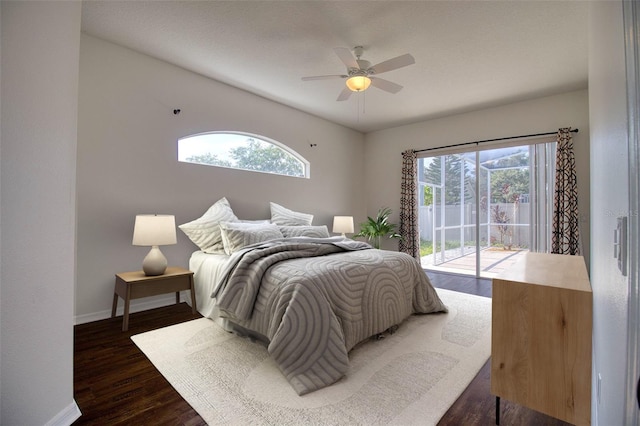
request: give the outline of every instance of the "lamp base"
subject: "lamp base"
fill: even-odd
[[[158,246],[153,246],[143,261],[143,271],[146,276],[153,276],[162,275],[166,271],[167,263],[167,259],[160,250]]]

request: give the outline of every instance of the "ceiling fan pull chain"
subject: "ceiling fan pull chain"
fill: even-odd
[[[366,91],[363,91],[362,93],[363,101],[362,110],[363,116],[366,112],[366,107],[365,109],[366,103]]]

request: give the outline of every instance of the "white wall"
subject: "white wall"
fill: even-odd
[[[2,197],[1,195],[2,179],[1,154],[2,148],[2,125],[1,121],[2,113],[2,50],[1,44],[2,36],[2,5],[0,2],[0,207]],[[2,328],[0,322],[0,414],[2,411],[3,402],[2,393]],[[2,318],[2,262],[0,258],[0,321]],[[2,252],[2,210],[0,209],[0,256]]]
[[[573,135],[576,160],[579,204],[581,219],[581,231],[585,260],[589,265],[589,205],[590,201],[589,180],[589,135],[588,94],[586,89],[558,95],[426,121],[367,134],[365,147],[366,181],[369,188],[366,207],[368,215],[374,214],[382,206],[390,206],[394,211],[393,219],[397,224],[399,211],[402,160],[401,153],[407,149],[422,149],[496,138],[555,131],[562,127],[579,128],[579,133]],[[387,248],[396,242],[387,240]]]
[[[1,89],[2,96],[0,180],[1,250],[0,284],[1,300],[1,396],[0,425],[15,425],[69,424],[80,415],[73,398],[73,313],[75,261],[75,187],[79,48],[80,40],[81,2],[47,2],[2,2],[1,30],[2,54]]]
[[[140,213],[175,214],[177,225],[197,218],[215,201],[226,195],[236,215],[244,219],[270,218],[269,202],[273,201],[291,209],[315,214],[314,223],[331,226],[333,215],[354,215],[356,220],[364,220],[364,137],[360,133],[206,78],[169,64],[84,34],[81,38],[77,184],[78,220],[76,321],[84,322],[106,317],[111,313],[114,273],[139,269],[148,248],[131,246],[134,217]],[[288,145],[311,162],[311,180],[181,163],[177,162],[177,139],[182,136],[213,130],[235,130],[263,135]],[[178,230],[178,244],[161,248],[172,265],[187,267],[189,255],[197,248]],[[150,303],[171,303],[171,295],[152,299]],[[143,299],[132,303],[132,310],[136,310],[135,302],[148,303]],[[175,108],[182,109],[179,115],[172,114]]]
[[[591,225],[592,245],[591,280],[594,296],[594,387],[593,424],[607,425],[624,424],[625,390],[626,373],[628,296],[627,279],[618,272],[616,261],[613,257],[613,233],[616,227],[616,217],[628,214],[627,119],[625,61],[622,2],[593,2],[590,7],[589,74],[591,144],[591,188],[592,192]],[[601,400],[597,405],[597,374],[602,375]]]

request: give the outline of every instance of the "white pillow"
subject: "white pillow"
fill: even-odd
[[[271,202],[270,204],[271,214],[271,222],[280,226],[298,226],[305,225],[310,226],[314,215],[303,213],[293,211],[275,203]]]
[[[328,229],[326,225],[322,225],[320,226],[280,226],[279,228],[285,238],[294,237],[307,237],[322,238],[326,238],[330,237]]]
[[[222,239],[225,253],[229,255],[249,245],[277,238],[284,238],[277,225],[271,224],[257,224],[237,222],[222,222],[219,226],[221,230]]]
[[[215,203],[199,218],[193,221],[178,226],[191,240],[195,244],[204,252],[209,253],[224,253],[224,249],[219,223],[225,221],[236,221],[238,219],[233,212],[227,199],[223,197]]]

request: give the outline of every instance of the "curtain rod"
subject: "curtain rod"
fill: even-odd
[[[492,142],[507,140],[533,137],[553,135],[557,134],[559,132],[550,132],[533,134],[507,137],[491,139],[484,140],[464,143],[450,145],[438,147],[415,150],[415,152],[422,152],[447,148],[476,144],[477,145],[481,143]],[[569,131],[576,134],[579,130],[578,129],[573,129]]]

